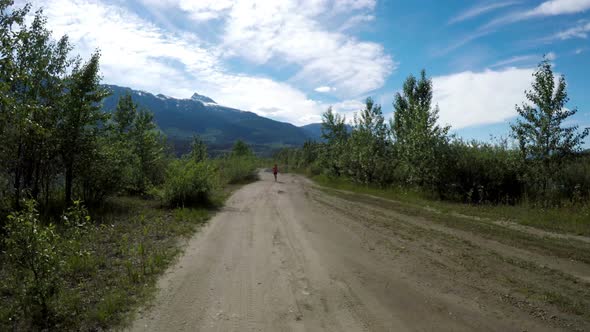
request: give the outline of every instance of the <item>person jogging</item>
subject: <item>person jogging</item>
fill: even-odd
[[[277,178],[278,170],[277,164],[275,164],[273,168],[273,173],[275,181],[276,182],[277,182]]]

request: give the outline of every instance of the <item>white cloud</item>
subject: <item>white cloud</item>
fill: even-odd
[[[316,88],[315,87],[314,91],[322,93],[325,93],[330,92],[335,90],[334,88],[327,86],[321,86]]]
[[[240,57],[258,65],[272,65],[276,60],[296,65],[299,69],[291,81],[310,89],[323,81],[335,86],[342,95],[359,95],[380,88],[396,66],[391,57],[386,54],[382,46],[376,43],[360,41],[344,32],[358,24],[374,20],[374,16],[369,12],[375,9],[376,0],[283,0],[279,1],[251,0],[164,0],[157,6],[178,8],[186,12],[196,20],[219,19],[223,25],[222,48],[227,58]],[[351,15],[336,32],[328,30],[322,23],[341,14]],[[140,0],[149,5],[154,4],[158,0]]]
[[[550,0],[542,3],[536,7],[522,14],[523,17],[555,16],[556,15],[569,14],[573,14],[583,12],[590,9],[590,0]]]
[[[353,16],[348,19],[342,24],[338,30],[341,32],[354,28],[363,23],[370,22],[375,20],[375,16],[374,15],[364,14],[360,14],[362,15],[357,15]]]
[[[319,102],[308,98],[304,92],[285,82],[278,82],[266,77],[246,75],[228,72],[221,61],[219,49],[213,47],[205,48],[197,36],[189,33],[175,34],[163,30],[132,13],[113,5],[108,5],[92,0],[54,0],[45,2],[36,2],[35,5],[43,5],[48,19],[48,25],[56,37],[67,33],[76,48],[75,52],[87,57],[96,47],[101,49],[101,69],[105,82],[172,96],[186,98],[196,91],[213,98],[221,104],[255,112],[261,115],[298,124],[303,124],[318,121],[325,107]]]
[[[334,111],[346,117],[346,123],[352,123],[355,113],[357,113],[365,107],[365,103],[361,98],[357,99],[346,100],[333,104],[332,107]]]
[[[520,56],[514,56],[510,58],[503,60],[497,62],[489,66],[491,67],[489,68],[504,67],[517,64],[523,64],[523,63],[527,64],[534,61],[540,61],[541,57],[537,55],[524,55]]]
[[[505,121],[516,116],[515,105],[525,101],[524,91],[531,86],[533,69],[525,69],[510,68],[498,71],[488,70],[481,72],[474,72],[468,71],[445,76],[433,77],[433,84],[434,88],[433,99],[440,107],[440,122],[444,124],[450,124],[454,129],[458,129],[470,126],[497,123]]]
[[[383,47],[377,43],[360,41],[341,32],[332,32],[325,29],[320,23],[318,16],[330,8],[325,1],[297,0],[286,0],[277,2],[239,1],[233,6],[227,18],[224,37],[224,48],[229,50],[228,55],[243,57],[254,63],[265,64],[275,59],[298,65],[300,69],[293,77],[291,81],[308,86],[316,86],[324,81],[337,88],[342,95],[360,95],[381,87],[386,79],[396,66],[390,56],[385,54]],[[334,3],[333,8],[353,10],[374,7],[374,1],[345,1]]]
[[[513,5],[519,3],[516,1],[505,1],[501,2],[495,2],[480,4],[468,9],[465,11],[450,19],[448,23],[453,24],[467,20],[484,14],[492,11]]]
[[[573,27],[557,33],[548,39],[558,39],[565,40],[575,38],[579,38],[586,39],[590,30],[590,22],[585,21],[581,21],[577,26]]]
[[[489,29],[500,25],[513,23],[524,20],[543,17],[552,16],[582,13],[590,9],[590,0],[549,0],[542,3],[536,7],[525,11],[512,13],[512,14],[503,16],[496,19],[483,26],[482,29]]]
[[[547,60],[552,61],[556,60],[557,58],[557,56],[555,52],[550,52],[545,55],[545,56]]]
[[[145,4],[149,6],[154,6],[162,8],[169,7],[176,7],[190,14],[190,17],[198,21],[203,21],[220,18],[223,14],[233,6],[234,2],[233,0],[198,0],[194,1],[180,0],[140,0]]]

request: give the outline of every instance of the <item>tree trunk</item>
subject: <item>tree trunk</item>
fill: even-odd
[[[68,206],[71,204],[72,196],[73,172],[73,167],[72,162],[68,162],[66,165],[65,178],[65,202]]]
[[[15,201],[15,209],[18,210],[20,209],[20,203],[21,181],[21,165],[22,143],[18,145],[17,160],[15,167],[14,189]]]

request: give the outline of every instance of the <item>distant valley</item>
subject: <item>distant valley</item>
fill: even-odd
[[[113,85],[104,85],[113,93],[104,100],[103,107],[109,112],[115,109],[120,96],[130,92],[135,103],[153,112],[158,126],[167,136],[177,154],[181,154],[187,152],[193,136],[198,135],[207,143],[211,154],[215,155],[228,151],[236,140],[240,139],[250,144],[259,155],[269,155],[280,148],[300,146],[307,140],[319,140],[321,124],[312,124],[300,127],[262,117],[254,113],[220,105],[210,98],[196,93],[189,99],[178,99],[159,94],[155,95],[151,93]]]

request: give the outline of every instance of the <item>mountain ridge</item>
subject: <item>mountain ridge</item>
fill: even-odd
[[[177,154],[187,153],[193,136],[198,135],[206,142],[213,155],[225,153],[230,150],[234,142],[239,139],[243,140],[252,146],[255,152],[261,155],[270,155],[279,148],[301,146],[305,141],[320,139],[313,132],[286,122],[282,122],[263,117],[251,112],[217,104],[213,99],[195,92],[190,99],[179,99],[163,95],[110,84],[104,85],[112,94],[103,101],[103,110],[110,112],[115,111],[119,98],[128,92],[139,107],[147,109],[153,113],[157,125],[167,136]]]

